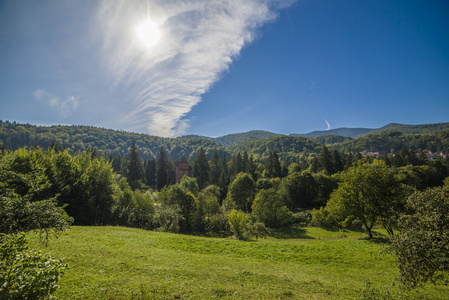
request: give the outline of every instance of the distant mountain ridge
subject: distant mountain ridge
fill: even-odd
[[[364,135],[372,131],[374,129],[364,128],[347,128],[343,127],[343,128],[332,129],[324,131],[314,131],[309,133],[303,134],[290,134],[295,136],[314,137],[327,135],[344,136],[354,138]]]
[[[185,156],[189,161],[193,161],[198,151],[203,147],[209,160],[216,149],[221,157],[225,155],[229,157],[240,152],[247,152],[262,160],[267,158],[271,151],[276,151],[281,158],[297,160],[300,155],[308,156],[312,153],[320,153],[322,144],[345,153],[372,150],[388,153],[397,152],[404,148],[411,149],[418,152],[423,151],[437,151],[449,153],[449,123],[443,123],[416,125],[407,125],[392,123],[378,129],[354,128],[343,128],[300,135],[284,135],[260,130],[231,134],[220,137],[207,137],[196,135],[191,135],[174,138],[166,138],[148,135],[87,126],[39,126],[6,122],[0,121],[0,149],[14,150],[23,147],[33,148],[38,146],[45,149],[54,145],[67,149],[71,153],[75,153],[89,149],[97,149],[106,155],[114,157],[120,155],[125,158],[133,141],[139,149],[143,158],[156,157],[161,147],[165,149],[172,159],[177,160]]]

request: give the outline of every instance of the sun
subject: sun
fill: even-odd
[[[159,41],[160,37],[160,31],[158,26],[156,23],[149,19],[147,19],[147,20],[139,25],[136,29],[136,33],[138,37],[145,46],[149,48],[153,46]]]

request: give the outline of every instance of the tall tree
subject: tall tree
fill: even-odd
[[[228,194],[228,199],[235,204],[237,208],[246,212],[250,212],[255,193],[255,183],[249,174],[241,172],[237,176],[233,182],[229,185]]]
[[[381,161],[376,161],[372,164],[364,164],[360,163],[355,167],[350,168],[347,172],[342,175],[338,188],[332,193],[329,201],[325,207],[328,211],[341,221],[345,220],[349,217],[353,217],[360,220],[365,227],[370,238],[372,237],[372,229],[377,220],[382,220],[385,228],[392,234],[391,224],[389,222],[398,212],[402,210],[405,202],[403,189],[399,182],[395,177],[393,172]]]
[[[144,168],[143,161],[137,147],[133,141],[129,150],[126,163],[127,163],[126,177],[131,188],[134,190],[141,188],[143,182],[144,176]]]
[[[201,147],[194,161],[193,166],[193,175],[197,180],[199,188],[202,189],[208,185],[210,174],[210,169],[206,155],[204,149]]]
[[[266,163],[266,177],[271,178],[282,177],[282,168],[277,154],[276,151],[271,152],[270,150],[270,153]]]
[[[170,183],[170,174],[171,164],[167,155],[166,151],[161,147],[160,150],[157,160],[156,165],[156,186],[158,190],[161,190],[164,186],[168,186]]]
[[[220,176],[222,171],[222,164],[220,160],[219,155],[217,150],[215,150],[213,154],[212,158],[210,162],[210,183],[214,185],[219,185]]]
[[[321,170],[330,175],[334,173],[334,166],[332,161],[331,156],[328,149],[324,144],[318,158],[318,159],[320,166],[320,170]]]
[[[154,188],[156,185],[156,160],[151,158],[148,159],[144,161],[144,181],[146,185],[152,188]]]
[[[332,152],[331,156],[331,160],[334,168],[334,172],[340,172],[344,170],[344,163],[342,158],[338,150],[334,149]]]

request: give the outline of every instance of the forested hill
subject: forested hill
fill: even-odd
[[[323,131],[314,131],[309,133],[303,134],[291,134],[295,136],[314,137],[324,136],[326,135],[341,136],[355,138],[364,135],[368,134],[374,129],[362,128],[336,128],[338,129],[334,129]]]
[[[272,132],[257,130],[253,130],[255,131],[244,132],[246,133],[241,133],[231,134],[216,138],[212,138],[210,139],[226,148],[240,143],[261,140],[272,137],[276,136],[280,136],[280,134],[272,133]]]
[[[87,126],[36,126],[27,124],[25,125],[0,121],[0,145],[8,149],[13,150],[24,147],[33,147],[37,146],[45,148],[55,145],[65,148],[72,154],[91,148],[96,148],[101,151],[113,156],[126,156],[133,141],[139,149],[143,159],[156,157],[161,147],[167,151],[171,158],[177,160],[183,156],[192,161],[198,151],[202,146],[210,159],[216,148],[221,156],[224,151],[223,147],[207,138],[196,137],[186,138],[165,138],[147,135]]]
[[[396,153],[404,149],[410,149],[416,152],[420,152],[425,151],[449,153],[449,130],[442,130],[431,133],[417,134],[405,134],[398,131],[386,131],[379,134],[371,134],[360,138],[337,144],[331,145],[330,146],[342,152],[352,152],[354,153],[360,151],[377,151],[381,153]]]
[[[207,137],[196,135],[188,135],[180,137],[182,138],[205,138],[215,142],[226,148],[243,142],[247,142],[252,141],[261,140],[275,136],[281,136],[278,134],[266,131],[258,130],[255,130],[242,133],[229,134],[224,136],[218,137]]]
[[[45,148],[55,145],[65,148],[72,154],[91,148],[95,148],[114,157],[119,155],[126,156],[131,143],[134,141],[144,159],[156,157],[162,146],[173,160],[179,160],[183,155],[192,162],[201,147],[205,150],[208,159],[212,158],[213,152],[217,149],[221,158],[224,153],[228,153],[228,158],[233,154],[246,152],[253,155],[255,159],[264,159],[268,157],[270,151],[276,151],[281,158],[286,159],[296,158],[300,155],[318,154],[321,150],[322,145],[326,145],[330,148],[339,150],[343,153],[366,151],[378,151],[382,153],[395,153],[404,148],[417,152],[426,151],[449,153],[449,130],[437,130],[441,128],[446,128],[449,123],[422,125],[407,125],[391,124],[382,128],[401,128],[405,131],[419,132],[424,131],[430,133],[411,133],[407,134],[397,131],[385,131],[379,134],[372,134],[355,139],[349,137],[335,136],[304,137],[296,136],[280,135],[264,131],[254,131],[238,134],[233,134],[218,138],[211,138],[196,136],[188,136],[176,138],[164,138],[142,134],[133,133],[86,126],[56,126],[46,127],[30,125],[24,125],[0,121],[0,147],[12,150],[24,147],[30,148],[37,146]]]
[[[276,136],[261,140],[244,142],[239,144],[234,145],[228,148],[232,153],[245,152],[253,154],[255,159],[268,158],[270,151],[276,151],[281,159],[290,159],[296,156],[300,153],[318,153],[322,150],[322,145],[304,137],[294,136],[287,136]]]
[[[391,131],[395,131],[400,132],[404,134],[422,134],[433,133],[439,131],[445,130],[449,130],[449,122],[447,123],[422,124],[418,125],[408,125],[395,123],[391,123],[378,129],[371,130],[368,134],[379,134],[383,132]]]

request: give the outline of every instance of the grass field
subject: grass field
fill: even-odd
[[[78,227],[74,226],[57,239],[52,239],[47,247],[39,243],[36,237],[31,237],[31,247],[50,253],[53,257],[64,258],[69,267],[60,283],[61,288],[54,295],[61,299],[268,299],[359,299],[366,290],[366,279],[378,290],[386,289],[393,295],[393,299],[448,299],[449,287],[429,285],[417,292],[409,292],[405,295],[398,290],[398,285],[392,286],[397,270],[395,260],[392,256],[379,254],[386,245],[384,238],[368,240],[357,231],[329,231],[318,228],[300,228],[275,232],[273,238],[244,241],[227,238],[212,238],[164,233],[119,227]],[[378,237],[383,231],[376,231]]]

